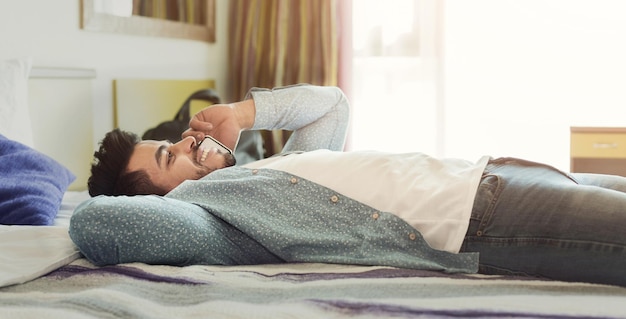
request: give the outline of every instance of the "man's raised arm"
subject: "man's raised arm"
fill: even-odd
[[[284,148],[284,152],[293,151],[309,151],[318,149],[343,150],[348,129],[350,108],[347,98],[339,88],[330,86],[316,86],[305,84],[270,89],[252,88],[244,101],[228,104],[213,105],[197,113],[190,122],[191,129],[185,132],[183,136],[195,135],[197,139],[201,139],[203,134],[210,134],[232,149],[236,145],[240,130],[258,130],[262,129],[271,130],[281,129],[294,131]]]
[[[318,149],[328,149],[338,151],[342,151],[344,147],[349,123],[350,108],[348,100],[339,88],[330,86],[316,86],[305,84],[300,84],[274,89],[253,89],[247,94],[254,99],[256,107],[255,121],[252,129],[265,129],[270,130],[281,129],[294,131],[283,149],[284,152],[297,151],[310,151]]]

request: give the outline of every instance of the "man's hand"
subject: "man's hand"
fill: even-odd
[[[229,104],[216,104],[203,109],[192,117],[189,124],[190,128],[183,133],[181,137],[193,136],[198,142],[202,140],[205,135],[211,135],[229,148],[234,149],[237,143],[241,130],[252,128],[254,121],[255,112],[253,99],[245,101]]]

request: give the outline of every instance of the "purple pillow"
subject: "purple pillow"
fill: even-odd
[[[51,225],[58,212],[64,194],[70,184],[74,181],[75,177],[69,170],[51,158],[19,142],[11,140],[0,134],[0,224],[11,225]]]

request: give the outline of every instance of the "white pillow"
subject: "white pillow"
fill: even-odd
[[[8,138],[19,142],[28,146],[33,147],[33,138],[31,122],[28,105],[28,80],[32,64],[32,59],[28,58],[22,58],[3,61],[0,61],[0,133]]]

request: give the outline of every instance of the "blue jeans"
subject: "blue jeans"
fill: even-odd
[[[462,247],[461,252],[479,252],[480,258],[479,272],[486,274],[513,275],[524,275],[568,281],[591,282],[626,286],[626,178],[617,176],[590,174],[568,174],[546,165],[513,158],[499,158],[490,161],[481,180],[473,207],[469,228]]]

